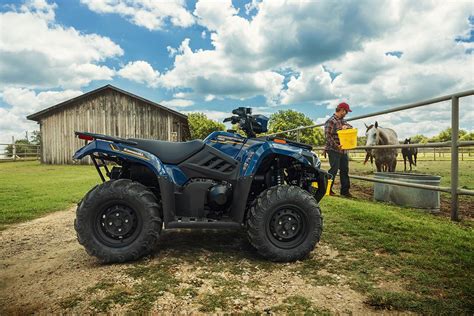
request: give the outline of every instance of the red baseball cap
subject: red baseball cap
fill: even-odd
[[[343,102],[339,104],[336,109],[344,109],[348,112],[352,112],[348,104],[344,102]]]

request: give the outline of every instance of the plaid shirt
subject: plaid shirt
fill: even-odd
[[[326,143],[325,150],[327,151],[332,150],[340,153],[344,153],[344,150],[339,149],[340,141],[337,132],[339,130],[341,130],[344,125],[351,127],[344,119],[339,119],[334,113],[333,116],[326,121],[325,126],[325,131]]]

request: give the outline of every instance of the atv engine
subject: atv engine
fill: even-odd
[[[204,217],[211,218],[219,218],[228,211],[228,209],[232,200],[232,184],[225,182],[219,182],[209,179],[191,179],[176,195],[176,216],[191,217],[200,218]]]

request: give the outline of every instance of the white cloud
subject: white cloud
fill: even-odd
[[[332,91],[331,79],[329,73],[325,71],[322,66],[317,66],[313,68],[302,70],[299,76],[292,76],[287,85],[289,87],[284,91],[282,93],[282,97],[281,102],[284,104],[299,103],[309,101],[317,100],[318,102],[330,100],[336,98]]]
[[[245,5],[245,10],[247,15],[248,15],[253,11],[258,9],[259,1],[260,0],[252,0],[252,1],[246,4]]]
[[[189,39],[185,39],[178,49],[178,53],[175,57],[174,67],[169,71],[163,74],[160,79],[162,85],[167,88],[171,89],[178,88],[191,88],[195,96],[208,96],[208,95],[229,97],[238,99],[249,98],[258,95],[265,95],[269,101],[277,98],[281,90],[284,77],[276,72],[272,71],[244,72],[234,72],[232,68],[229,64],[230,60],[221,57],[219,52],[208,50],[200,50],[193,52],[189,46]]]
[[[466,49],[474,47],[472,43],[456,42],[457,38],[468,37],[471,27],[467,18],[474,13],[469,1],[445,2],[439,1],[416,3],[409,1],[362,1],[336,4],[332,1],[298,2],[290,1],[253,1],[246,7],[247,15],[256,10],[255,15],[248,19],[239,16],[229,0],[219,6],[212,5],[209,1],[199,0],[196,5],[195,13],[198,23],[210,30],[213,49],[191,51],[188,40],[183,41],[175,56],[173,68],[161,75],[162,86],[172,89],[191,89],[194,96],[205,98],[210,95],[240,99],[263,95],[270,103],[285,104],[304,102],[321,103],[345,98],[355,106],[400,104],[472,87],[473,83],[472,72],[466,71],[466,65],[473,67],[473,54],[465,54]],[[289,69],[298,75],[287,75],[288,84],[284,87],[281,69]],[[402,51],[402,58],[386,55],[388,51]],[[333,80],[324,67],[340,74]]]
[[[170,46],[167,46],[167,49],[169,57],[174,57],[177,53],[177,49],[174,48]]]
[[[215,99],[216,98],[215,95],[210,94],[206,96],[205,99],[206,102],[209,102]]]
[[[474,54],[466,54],[466,50],[473,43],[460,43],[455,40],[465,35],[473,26],[469,24],[468,17],[474,15],[474,8],[467,2],[441,2],[437,1],[418,5],[412,4],[411,9],[406,11],[397,30],[388,36],[372,40],[364,44],[361,50],[347,53],[343,56],[327,63],[333,70],[343,73],[334,80],[333,87],[339,96],[344,96],[357,105],[387,105],[411,102],[471,88],[474,82],[472,72],[465,69],[474,68]],[[404,54],[400,58],[385,55],[389,51],[400,51]]]
[[[221,0],[218,5],[214,0],[199,0],[196,4],[194,15],[198,17],[198,22],[202,25],[206,27],[211,31],[217,30],[223,26],[226,22],[225,21],[239,12],[233,7],[231,0]]]
[[[167,107],[176,108],[188,107],[194,105],[194,101],[185,99],[173,99],[169,100],[164,100],[160,102],[159,103]]]
[[[56,23],[54,11],[56,4],[50,5],[41,0],[28,2],[19,9],[0,13],[0,84],[2,88],[9,87],[48,88],[56,87],[75,88],[88,84],[93,80],[110,80],[114,74],[114,70],[98,64],[106,59],[122,55],[123,51],[120,47],[108,38],[95,34],[84,34],[72,28],[66,28]]]
[[[144,61],[133,61],[135,62],[130,62],[125,66],[118,71],[118,75],[129,80],[141,83],[144,83],[151,87],[157,87],[159,83],[160,73],[156,70],[154,70],[152,66],[148,63]]]
[[[2,94],[2,99],[10,108],[0,108],[0,138],[0,142],[10,142],[13,135],[15,138],[23,137],[25,131],[39,130],[39,126],[35,122],[27,120],[26,116],[82,94],[80,90],[46,91],[38,93],[31,90],[23,88],[6,88]]]
[[[189,111],[179,111],[182,113],[187,114],[199,112],[200,113],[204,113],[207,117],[211,119],[222,123],[224,119],[224,118],[232,116],[227,112],[217,111],[213,110],[201,109],[195,109],[197,110]]]
[[[184,1],[180,0],[154,1],[146,0],[80,0],[84,4],[92,11],[103,14],[118,14],[126,18],[132,23],[150,30],[156,30],[163,29],[168,21],[174,26],[183,27],[188,27],[194,24],[194,18],[192,14],[187,11]]]

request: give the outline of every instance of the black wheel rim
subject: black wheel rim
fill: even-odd
[[[104,208],[98,215],[96,219],[96,231],[98,239],[105,245],[113,247],[123,247],[129,245],[136,239],[142,224],[139,216],[134,209],[123,204],[113,204]]]
[[[288,249],[294,248],[300,245],[304,241],[308,234],[306,217],[300,208],[292,205],[291,206],[287,205],[275,209],[269,217],[269,220],[267,225],[267,235],[273,244],[279,248]]]

